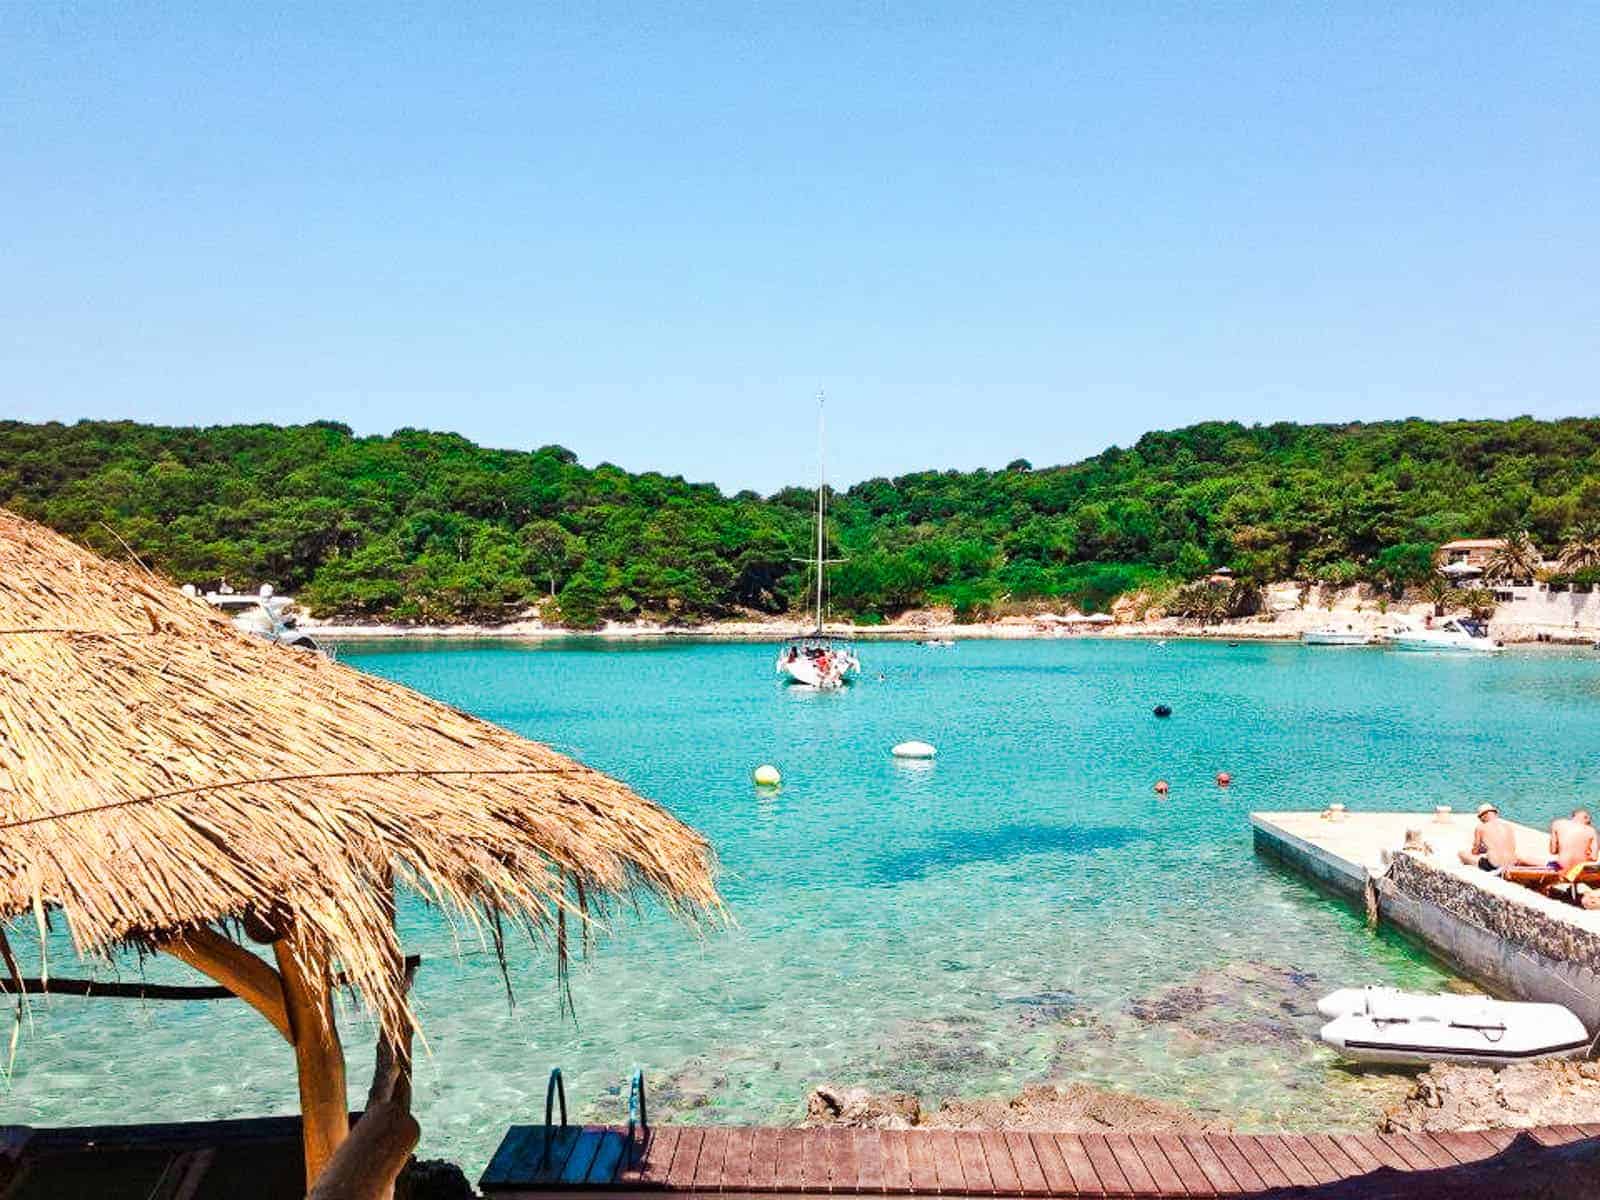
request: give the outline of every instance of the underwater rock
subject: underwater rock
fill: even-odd
[[[1380,1132],[1441,1132],[1528,1127],[1551,1124],[1583,1124],[1600,1122],[1600,1061],[1519,1063],[1500,1069],[1436,1064],[1418,1076],[1407,1099],[1387,1110],[1377,1126]]]
[[[1031,1029],[1049,1025],[1067,1024],[1080,1025],[1094,1023],[1097,1014],[1083,1009],[1081,1002],[1074,992],[1063,990],[1049,990],[1028,995],[1000,998],[999,1005],[1017,1008],[1017,1020],[1022,1027]]]
[[[918,1124],[921,1118],[920,1102],[916,1096],[901,1092],[875,1094],[863,1088],[841,1088],[827,1083],[813,1089],[807,1097],[805,1127],[829,1125],[857,1128],[892,1129],[907,1129]]]
[[[1148,996],[1131,1001],[1127,1006],[1128,1013],[1144,1023],[1168,1023],[1182,1021],[1220,1003],[1225,998],[1222,994],[1195,984],[1182,984],[1170,986]]]
[[[650,1114],[667,1117],[711,1105],[713,1094],[726,1089],[730,1083],[728,1075],[699,1056],[689,1059],[659,1081],[652,1081],[649,1090]]]

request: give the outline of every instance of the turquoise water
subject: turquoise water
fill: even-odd
[[[1315,998],[1330,987],[1373,980],[1433,989],[1449,978],[1401,940],[1367,934],[1358,915],[1254,856],[1245,815],[1253,808],[1419,808],[1497,798],[1508,816],[1536,823],[1594,792],[1600,743],[1600,658],[1575,652],[1519,651],[1491,660],[1263,645],[1069,641],[966,643],[951,651],[880,642],[863,645],[864,682],[843,694],[785,691],[772,673],[770,646],[733,644],[346,646],[344,661],[409,684],[585,759],[666,804],[715,842],[734,927],[697,937],[651,912],[625,916],[571,977],[576,1018],[561,1015],[546,949],[514,946],[512,1007],[491,957],[415,906],[403,914],[408,947],[425,955],[416,994],[428,1044],[416,1082],[425,1153],[454,1155],[475,1173],[508,1123],[539,1118],[548,1068],[562,1065],[576,1116],[615,1117],[618,1088],[635,1062],[650,1072],[654,1117],[696,1121],[796,1121],[809,1086],[823,1080],[944,1095],[1007,1094],[1034,1080],[1088,1080],[1189,1104],[1251,1128],[1365,1127],[1405,1080],[1342,1071],[1316,1042]],[[50,1124],[252,1115],[295,1107],[291,1056],[261,1020],[239,1003],[146,1004],[57,998],[32,1006],[0,1121]],[[357,1096],[370,1068],[370,1032],[356,1012],[343,1018]],[[939,746],[934,764],[898,764],[887,748],[910,737]],[[118,964],[122,977],[184,978],[181,966],[159,959]],[[748,780],[761,761],[783,769],[783,788],[763,795]],[[58,973],[71,952],[59,935],[50,950]],[[1168,800],[1151,793],[1157,777],[1172,782]],[[1226,792],[1211,782],[1220,769],[1236,779]],[[1176,710],[1168,721],[1150,716],[1157,701]]]

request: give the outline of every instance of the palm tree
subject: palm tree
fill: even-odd
[[[1505,544],[1494,551],[1489,557],[1483,572],[1484,579],[1490,582],[1532,580],[1543,565],[1543,557],[1527,531],[1515,531],[1505,539]]]
[[[1434,617],[1445,616],[1446,606],[1456,592],[1451,580],[1441,572],[1435,571],[1423,583],[1421,589],[1423,596],[1434,605]]]
[[[1600,521],[1588,520],[1577,523],[1569,531],[1561,551],[1560,564],[1563,570],[1573,572],[1600,567]]]

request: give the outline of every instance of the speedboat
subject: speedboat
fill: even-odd
[[[1490,1066],[1543,1059],[1579,1057],[1586,1053],[1591,1040],[1584,1024],[1562,1005],[1505,1001],[1477,995],[1427,995],[1373,987],[1341,990],[1321,999],[1317,1008],[1332,1019],[1320,1031],[1321,1040],[1355,1062],[1414,1065],[1443,1062]]]
[[[936,648],[950,648],[955,646],[954,640],[946,638],[935,638],[923,640],[920,644],[925,647]]]
[[[1449,618],[1430,628],[1424,629],[1407,628],[1397,631],[1391,643],[1397,650],[1496,653],[1504,649],[1503,643],[1489,637],[1487,628],[1482,622],[1461,618]]]
[[[1371,635],[1365,631],[1356,629],[1353,625],[1347,624],[1342,628],[1331,625],[1303,632],[1301,636],[1302,644],[1313,646],[1360,646],[1370,644],[1372,640]]]
[[[293,601],[290,597],[275,595],[271,585],[263,585],[257,593],[237,593],[230,590],[221,590],[200,594],[192,588],[186,588],[186,594],[197,596],[229,618],[234,627],[241,631],[281,645],[322,653],[322,649],[311,635],[299,629],[293,611]]]

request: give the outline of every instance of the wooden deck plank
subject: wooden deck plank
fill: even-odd
[[[1302,1134],[1284,1134],[1280,1136],[1281,1142],[1295,1157],[1318,1185],[1330,1184],[1338,1181],[1342,1176]]]
[[[1408,1171],[1414,1169],[1409,1161],[1395,1150],[1383,1135],[1371,1134],[1348,1134],[1340,1136],[1340,1144],[1348,1149],[1350,1144],[1360,1146],[1383,1167],[1387,1167],[1399,1171]]]
[[[598,1187],[613,1184],[628,1149],[627,1139],[623,1130],[608,1127],[602,1133],[602,1142],[585,1178],[585,1185]]]
[[[858,1157],[857,1190],[863,1194],[882,1194],[885,1190],[885,1161],[881,1133],[875,1129],[865,1129],[857,1131],[857,1153]]]
[[[1584,1140],[1587,1136],[1579,1126],[1568,1124],[1545,1126],[1543,1132],[1552,1139],[1548,1144],[1555,1145],[1560,1145],[1580,1140]]]
[[[642,1136],[636,1135],[636,1144],[618,1174],[618,1182],[646,1189],[662,1187],[682,1130],[678,1126],[648,1129]]]
[[[1368,1174],[1382,1168],[1383,1164],[1360,1140],[1351,1135],[1343,1134],[1332,1134],[1327,1136],[1347,1158],[1357,1166],[1362,1174]]]
[[[773,1187],[776,1191],[797,1192],[802,1189],[804,1178],[803,1168],[806,1138],[805,1131],[798,1129],[780,1129],[778,1133]]]
[[[1304,1188],[1314,1186],[1319,1182],[1315,1176],[1303,1166],[1280,1135],[1263,1134],[1254,1136],[1253,1140],[1280,1170],[1292,1186]]]
[[[753,1157],[754,1130],[748,1127],[732,1127],[724,1160],[722,1190],[726,1192],[747,1192],[753,1190],[750,1182]]]
[[[540,1125],[529,1147],[530,1170],[527,1181],[537,1186],[547,1186],[559,1180],[570,1156],[578,1141],[581,1130],[577,1127],[561,1127],[547,1128]]]
[[[1149,1136],[1161,1150],[1180,1181],[1184,1194],[1199,1197],[1208,1197],[1217,1195],[1217,1189],[1207,1174],[1175,1134],[1154,1134]]]
[[[1082,1159],[1082,1169],[1078,1172],[1073,1171],[1063,1152],[1058,1138],[1072,1135],[1053,1135],[1046,1133],[1031,1133],[1025,1135],[1033,1149],[1051,1194],[1062,1196],[1082,1195],[1087,1196],[1100,1196],[1102,1192],[1080,1144],[1073,1140],[1074,1153]]]
[[[581,1129],[572,1150],[558,1177],[561,1183],[568,1185],[578,1185],[584,1182],[600,1148],[604,1131],[598,1128],[590,1127]]]
[[[1104,1135],[1085,1133],[1078,1137],[1098,1179],[1101,1188],[1106,1195],[1129,1196],[1133,1194],[1133,1189],[1118,1163],[1116,1156],[1107,1144]]]
[[[1486,1140],[1494,1149],[1495,1154],[1502,1152],[1510,1146],[1523,1131],[1514,1129],[1499,1129],[1497,1130],[1484,1130],[1476,1131],[1476,1135]]]
[[[702,1127],[683,1127],[671,1164],[667,1172],[665,1186],[676,1191],[687,1191],[692,1189],[705,1132]]]
[[[994,1191],[998,1195],[1016,1196],[1022,1193],[1022,1185],[1005,1136],[999,1131],[983,1131],[978,1134]]]
[[[994,1195],[995,1189],[987,1163],[984,1145],[978,1131],[956,1131],[955,1137],[968,1195]]]
[[[1198,1151],[1200,1144],[1208,1148],[1228,1172],[1243,1193],[1265,1191],[1266,1184],[1239,1150],[1225,1134],[1186,1135],[1182,1140],[1192,1149]]]
[[[1032,1139],[1023,1133],[1009,1131],[1003,1134],[1017,1176],[1019,1194],[1026,1196],[1047,1196],[1051,1191],[1037,1157]]]
[[[750,1190],[764,1192],[774,1190],[777,1164],[779,1131],[773,1128],[756,1128],[752,1134],[747,1179]]]
[[[726,1156],[732,1130],[721,1126],[712,1126],[705,1129],[700,1153],[695,1170],[693,1188],[697,1192],[715,1192],[722,1189]]]
[[[1326,1134],[1311,1134],[1306,1137],[1329,1164],[1338,1174],[1341,1179],[1356,1178],[1367,1173],[1368,1169],[1338,1146],[1332,1137]]]
[[[953,1131],[938,1129],[928,1133],[933,1160],[937,1171],[937,1191],[947,1195],[966,1195],[967,1191],[959,1150]]]
[[[1129,1134],[1130,1143],[1156,1185],[1159,1195],[1185,1197],[1189,1193],[1182,1179],[1169,1161],[1164,1151],[1152,1134]]]
[[[1401,1135],[1395,1135],[1373,1135],[1372,1141],[1381,1146],[1390,1158],[1383,1161],[1406,1171],[1432,1169],[1432,1160]],[[1393,1163],[1391,1159],[1397,1159],[1399,1163]]]
[[[1431,1133],[1431,1139],[1446,1150],[1458,1163],[1467,1164],[1479,1161],[1490,1156],[1493,1152],[1489,1143],[1465,1133],[1450,1132]]]
[[[884,1191],[889,1194],[907,1194],[913,1190],[906,1131],[900,1130],[885,1130],[880,1132],[880,1141],[882,1152]]]
[[[480,1187],[490,1189],[507,1187],[522,1182],[522,1177],[518,1164],[525,1156],[527,1142],[532,1135],[532,1126],[513,1125],[507,1129],[484,1171],[480,1180]]]
[[[829,1190],[831,1169],[832,1141],[828,1136],[822,1136],[827,1130],[803,1130],[802,1135],[801,1178],[799,1190],[805,1193],[825,1193]]]
[[[940,1190],[935,1149],[930,1134],[919,1132],[905,1134],[911,1191],[924,1194],[938,1194]]]
[[[859,1162],[858,1130],[843,1128],[826,1130],[832,1143],[830,1154],[829,1190],[833,1192],[853,1192],[858,1186]]]
[[[1291,1182],[1262,1144],[1259,1138],[1249,1136],[1217,1135],[1219,1141],[1226,1141],[1257,1177],[1263,1189],[1291,1187]]]
[[[1211,1192],[1195,1194],[1213,1194],[1217,1196],[1239,1195],[1243,1190],[1226,1166],[1202,1137],[1190,1135],[1158,1135],[1158,1137],[1169,1137],[1187,1153],[1204,1176]]]
[[[1114,1132],[1103,1135],[1107,1146],[1116,1160],[1134,1195],[1141,1196],[1161,1196],[1161,1188],[1141,1159],[1128,1134]]]
[[[1415,1148],[1427,1163],[1426,1170],[1456,1166],[1456,1160],[1443,1148],[1436,1145],[1425,1135],[1406,1133],[1395,1135]]]

